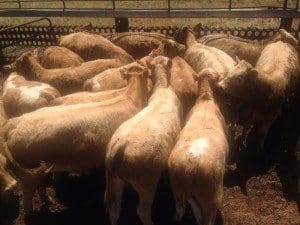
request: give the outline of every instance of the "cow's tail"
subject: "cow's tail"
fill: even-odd
[[[32,183],[33,185],[33,181],[35,180],[35,175],[29,170],[24,168],[14,159],[9,150],[7,144],[4,140],[3,137],[0,137],[0,145],[1,151],[6,158],[7,160],[8,167],[19,180],[21,180],[22,183],[26,182],[28,183]]]

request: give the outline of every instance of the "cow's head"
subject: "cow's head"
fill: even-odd
[[[216,71],[212,68],[205,68],[207,69],[203,69],[200,73],[197,73],[193,74],[194,79],[199,82],[203,80],[204,79],[205,79],[209,80],[211,84],[214,83],[216,83],[219,79],[220,76],[219,75],[217,71]]]
[[[148,71],[147,67],[143,66],[141,62],[137,61],[129,64],[119,69],[120,73],[124,79],[128,80],[131,77],[140,77],[147,78],[149,74]]]
[[[162,40],[162,43],[155,49],[149,54],[149,58],[148,61],[158,56],[165,56],[169,58],[173,58],[177,56],[183,56],[183,55],[185,52],[185,46],[173,40],[169,39],[167,40]]]
[[[172,61],[170,58],[163,56],[158,56],[149,62],[148,60],[148,67],[151,71],[152,77],[151,75],[152,81],[155,85],[157,78],[158,80],[161,75],[166,75],[167,81],[169,84],[170,77],[170,73],[172,65]],[[157,70],[162,70],[160,71],[155,71]]]
[[[225,78],[218,82],[218,86],[224,91],[229,94],[236,97],[240,97],[243,93],[248,85],[252,84],[254,79],[256,79],[258,74],[257,70],[252,67],[252,65],[244,60],[239,60],[237,57],[237,61],[235,66],[234,67]]]
[[[14,63],[8,64],[3,66],[3,70],[6,75],[10,74],[10,73],[15,71],[20,72],[23,70],[24,65],[26,65],[25,59],[24,58],[29,55],[30,55],[37,58],[42,56],[39,56],[42,54],[40,49],[35,49],[27,52],[23,53],[17,57],[17,58]]]
[[[193,34],[192,30],[187,26],[183,26],[185,27],[179,28],[176,32],[175,30],[174,36],[175,40],[180,43],[182,44],[186,44],[186,40],[187,40],[189,34],[191,33]]]
[[[3,66],[3,71],[5,75],[7,75],[15,71],[16,69],[16,65],[14,61],[13,63],[9,64]]]
[[[185,46],[173,40],[169,40],[171,39],[167,40],[163,40],[162,42],[164,50],[164,56],[171,58],[175,57],[176,56],[183,56],[183,55],[185,52]]]
[[[298,48],[298,41],[292,34],[288,32],[284,29],[280,29],[277,34],[274,35],[273,40],[276,41],[280,41],[280,40],[286,43],[288,43],[296,48]]]

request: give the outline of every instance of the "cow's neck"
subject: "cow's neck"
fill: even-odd
[[[168,87],[167,70],[161,66],[157,66],[151,71],[153,78],[154,76],[154,84],[153,91],[154,91],[159,88],[166,88]]]
[[[205,78],[200,81],[198,81],[198,95],[197,102],[199,101],[208,100],[212,100],[213,98],[213,93],[209,80],[206,78]]]
[[[150,53],[149,55],[145,56],[139,60],[143,66],[147,67],[147,60],[148,62],[152,60],[155,56],[153,57],[154,56]]]
[[[126,96],[131,100],[136,107],[141,108],[145,105],[147,98],[148,91],[147,88],[147,79],[143,77],[141,76],[143,75],[135,75],[130,77],[128,83],[126,92]]]
[[[27,74],[34,79],[39,78],[40,76],[44,71],[45,70],[40,64],[34,57],[30,57],[29,60],[28,69],[30,70],[27,72],[31,74]]]
[[[192,32],[189,31],[187,35],[186,42],[186,44],[187,48],[188,48],[197,43],[196,39]]]

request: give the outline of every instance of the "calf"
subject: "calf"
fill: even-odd
[[[197,42],[195,37],[192,31],[189,28],[185,27],[178,31],[176,38],[179,42],[185,44],[187,49],[184,55],[184,59],[188,62],[197,73],[201,72],[204,69],[210,68],[214,73],[218,74],[220,80],[224,79],[225,77],[237,74],[237,75],[244,74],[248,72],[252,69],[251,65],[243,60],[239,60],[235,61],[226,53],[216,48],[207,46],[203,44]]]
[[[148,55],[151,51],[155,49],[161,44],[163,40],[168,40],[170,39],[166,36],[162,34],[157,33],[139,32],[124,32],[126,33],[121,33],[113,34],[110,38],[111,41],[116,45],[122,48],[123,49],[135,58],[139,59]]]
[[[49,105],[51,106],[60,105],[68,105],[84,103],[93,102],[98,102],[103,101],[114,98],[121,95],[125,93],[126,89],[126,87],[121,89],[96,92],[78,92],[60,97],[57,98],[51,101]]]
[[[181,101],[183,109],[183,115],[186,115],[188,113],[190,109],[193,105],[198,95],[198,86],[195,80],[194,79],[195,72],[194,71],[191,67],[185,60],[178,56],[177,56],[172,59],[171,77],[170,80],[170,84],[174,89],[175,92],[178,96]]]
[[[99,73],[111,68],[115,68],[119,67],[123,65],[119,60],[113,59],[100,59],[83,63],[77,67],[72,67],[56,69],[46,69],[42,67],[35,57],[28,53],[16,61],[16,71],[32,80],[36,80],[47,83],[58,89],[62,94],[70,93],[81,90],[83,85],[84,81],[94,76]]]
[[[121,207],[123,186],[125,182],[130,184],[137,192],[140,199],[137,211],[144,225],[152,225],[151,214],[151,206],[153,202],[156,191],[157,184],[162,172],[167,169],[168,158],[177,136],[181,128],[181,103],[169,84],[171,62],[167,57],[159,56],[152,60],[151,65],[151,70],[154,81],[153,93],[149,100],[148,106],[132,118],[123,123],[114,134],[108,146],[106,158],[106,185],[105,200],[109,213],[112,225],[117,225]]]
[[[126,86],[126,82],[120,75],[120,73],[118,69],[111,69],[103,72],[90,79],[87,80],[84,84],[84,89],[88,91],[101,91],[121,88]],[[182,45],[182,48],[176,48],[176,42],[172,40],[166,40],[161,43],[158,48],[154,50],[148,55],[142,58],[139,62],[145,65],[147,64],[147,61],[150,61],[155,57],[160,55],[172,58],[179,55],[182,55],[185,48]],[[128,64],[123,66],[125,68],[131,65],[132,64]],[[151,89],[151,82],[149,82],[149,89]]]
[[[195,104],[189,113],[186,124],[178,136],[176,144],[170,155],[168,165],[172,188],[174,194],[176,205],[176,220],[181,220],[185,210],[186,201],[190,202],[197,224],[209,225],[213,225],[217,211],[221,206],[223,191],[223,178],[225,171],[226,160],[228,153],[228,145],[226,137],[226,128],[224,120],[218,106],[215,102],[210,82],[215,80],[209,70],[205,70],[196,76],[199,87],[199,95]]]
[[[288,101],[294,91],[299,79],[299,70],[298,55],[296,49],[289,44],[280,41],[267,45],[263,51],[256,65],[255,69],[252,69],[250,73],[244,74],[237,74],[227,77],[219,83],[221,89],[240,100],[242,104],[243,113],[241,122],[244,126],[244,129],[242,137],[244,144],[250,130],[255,126],[258,139],[258,150],[261,151],[264,149],[264,141],[272,124],[281,112],[281,109],[284,103]]]
[[[267,39],[259,41],[255,40],[245,39],[234,36],[227,34],[214,34],[208,35],[203,37],[198,40],[199,42],[208,46],[214,47],[219,49],[225,52],[229,55],[234,58],[238,57],[245,60],[253,65],[255,65],[263,50],[267,45],[281,40],[282,41],[290,44],[297,48],[298,44],[298,40],[285,30],[281,28],[275,35]]]
[[[11,73],[3,85],[3,97],[2,95],[4,109],[8,117],[12,117],[19,116],[25,113],[30,112],[48,105],[50,101],[60,96],[60,93],[54,88],[47,84],[39,82],[33,81],[28,81],[23,77],[14,72],[15,73]]]
[[[1,135],[4,139],[8,149],[13,159],[23,167],[33,169],[30,170],[32,179],[26,179],[26,177],[20,176],[24,197],[24,208],[26,212],[32,212],[32,199],[37,189],[40,193],[43,203],[47,204],[45,190],[42,186],[41,178],[49,172],[62,171],[73,173],[80,173],[94,169],[104,164],[106,146],[114,132],[122,123],[137,113],[144,105],[147,99],[147,81],[148,70],[139,64],[125,70],[121,73],[128,79],[128,87],[124,94],[115,98],[102,102],[81,104],[64,106],[46,107],[13,119],[9,119],[1,131]]]
[[[35,57],[36,57],[39,62],[44,68],[48,69],[61,68],[65,68],[75,66],[79,66],[84,62],[82,58],[78,55],[70,50],[66,48],[58,46],[51,46],[47,48],[38,48],[32,51],[31,54]],[[16,70],[16,62],[3,66],[6,73],[10,73]],[[19,58],[23,57],[23,55],[22,54]]]
[[[125,87],[127,84],[126,80],[122,78],[120,71],[121,70],[117,68],[113,68],[104,71],[91,78],[86,80],[83,85],[84,90],[94,92],[96,92],[108,90],[119,89]],[[126,64],[125,66],[122,67],[126,67]]]
[[[59,46],[51,46],[44,49],[38,49],[38,58],[42,66],[46,68],[46,69],[63,68],[80,66],[84,61],[81,57],[74,52],[66,48]]]
[[[78,32],[62,36],[61,36],[59,45],[67,48],[73,51],[82,57],[86,61],[98,59],[117,59],[125,64],[130,63],[134,61],[133,57],[126,52],[126,51],[119,47],[114,44],[102,36],[98,34],[94,34],[83,32]]]

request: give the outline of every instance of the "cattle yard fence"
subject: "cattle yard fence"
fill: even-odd
[[[160,27],[133,27],[129,25],[128,18],[231,18],[281,18],[280,27],[285,28],[298,38],[298,30],[292,29],[293,18],[300,18],[299,4],[299,0],[283,0],[281,5],[268,5],[256,7],[237,7],[233,0],[228,0],[227,7],[221,8],[178,8],[173,5],[174,0],[165,0],[166,7],[150,9],[121,8],[116,4],[123,1],[110,0],[108,1],[101,0],[87,1],[90,2],[108,2],[111,6],[100,8],[78,8],[70,7],[69,4],[73,2],[81,2],[78,0],[2,0],[0,3],[0,17],[36,17],[39,18],[27,23],[16,26],[4,25],[0,26],[0,57],[2,65],[13,61],[16,57],[26,50],[37,47],[44,47],[58,44],[59,36],[81,29],[105,35],[109,38],[109,34],[116,32],[133,31],[157,32],[172,36],[178,27],[174,26]],[[198,37],[213,33],[223,33],[230,34],[244,38],[256,39],[258,40],[270,37],[276,33],[279,29],[260,29],[251,27],[243,28],[235,28],[198,26],[197,33]],[[115,18],[115,26],[89,26],[85,27],[71,26],[61,26],[53,25],[51,21],[48,17],[104,17]],[[49,25],[39,25],[39,23],[46,21]],[[47,7],[55,2],[56,4],[53,8]],[[132,0],[124,0],[130,2],[137,2]],[[155,2],[160,0],[151,0]]]

